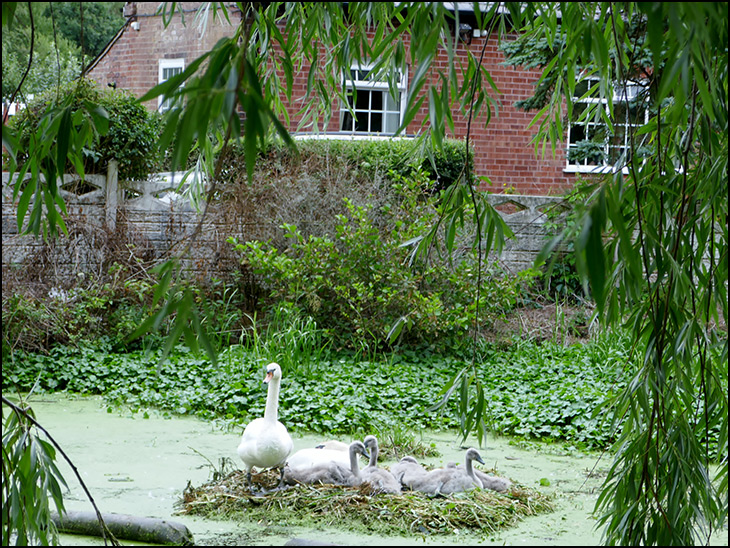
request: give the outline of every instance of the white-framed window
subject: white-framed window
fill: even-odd
[[[340,110],[340,129],[341,133],[358,134],[378,134],[393,135],[401,122],[405,106],[404,96],[407,79],[405,74],[401,71],[396,75],[397,81],[396,97],[391,94],[387,80],[376,78],[371,69],[372,65],[358,66],[352,68],[349,75],[344,75],[343,84],[347,101],[342,103]]]
[[[174,59],[160,59],[159,63],[158,84],[162,83],[183,71],[185,67],[185,62],[183,58],[176,58]],[[171,106],[171,99],[166,99],[162,96],[158,96],[158,110],[161,112],[167,111]]]
[[[600,97],[598,79],[589,77],[577,83],[572,117],[568,124],[566,154],[566,171],[588,172],[612,170],[618,168],[623,168],[631,161],[630,128],[645,124],[649,120],[646,106],[641,99],[642,86],[638,83],[631,83],[620,89],[614,87],[613,104],[612,131],[606,121],[609,117],[608,102]],[[591,113],[586,116],[588,109]]]

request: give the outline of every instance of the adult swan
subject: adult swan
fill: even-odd
[[[254,466],[260,468],[279,468],[281,473],[279,485],[281,485],[283,477],[283,468],[293,447],[293,441],[286,428],[278,419],[278,402],[282,372],[280,366],[272,361],[267,367],[264,383],[268,383],[267,399],[264,417],[253,420],[246,427],[237,451],[246,468],[248,485],[251,486],[251,470]]]

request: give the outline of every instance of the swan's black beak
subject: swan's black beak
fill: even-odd
[[[479,463],[484,464],[486,464],[485,463],[482,458],[478,453],[475,458]]]

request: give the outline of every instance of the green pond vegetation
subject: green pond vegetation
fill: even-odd
[[[223,350],[216,364],[179,346],[160,364],[160,350],[118,353],[101,346],[54,347],[48,354],[18,352],[4,364],[3,391],[30,389],[104,395],[110,407],[123,406],[143,412],[152,407],[173,414],[188,415],[240,426],[263,414],[265,403],[262,368],[269,361],[250,348],[236,345]],[[519,340],[508,346],[485,342],[478,351],[478,371],[483,383],[489,430],[495,433],[529,439],[562,440],[586,449],[605,449],[615,436],[604,419],[608,405],[626,381],[624,374],[629,354],[625,337],[606,333],[585,344],[565,345],[549,342],[538,343]],[[432,354],[427,351],[408,350],[373,360],[356,353],[320,354],[317,362],[282,363],[283,375],[279,406],[279,418],[293,432],[364,435],[373,432],[404,433],[459,428],[459,415],[455,397],[439,410],[432,409],[443,399],[443,389],[456,372],[471,360],[471,356]]]

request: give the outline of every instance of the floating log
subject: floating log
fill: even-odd
[[[189,529],[182,523],[160,519],[112,513],[103,513],[102,517],[110,532],[118,539],[140,541],[153,544],[193,546],[193,536]],[[91,511],[66,511],[61,518],[55,510],[52,514],[52,519],[59,532],[70,534],[93,536],[102,536],[102,531],[96,513]]]

